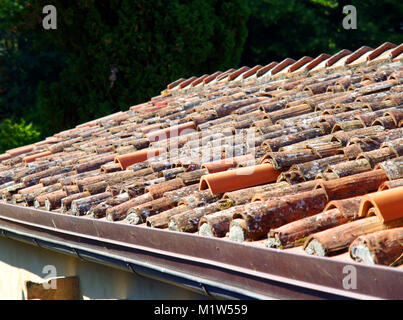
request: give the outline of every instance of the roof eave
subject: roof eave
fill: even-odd
[[[380,266],[372,266],[349,261],[312,256],[262,247],[245,243],[238,243],[224,239],[203,237],[192,234],[182,233],[120,223],[95,220],[81,217],[69,216],[0,202],[0,229],[4,232],[24,233],[36,240],[70,248],[73,253],[79,253],[81,257],[94,254],[96,259],[113,260],[125,265],[133,271],[153,274],[158,273],[161,278],[165,275],[178,285],[183,285],[184,278],[191,287],[199,281],[198,290],[208,287],[210,292],[219,291],[235,298],[249,297],[261,299],[278,298],[316,299],[317,298],[392,299],[400,292],[402,271]],[[343,289],[344,269],[348,265],[357,269],[357,290]],[[246,256],[249,259],[239,259]]]

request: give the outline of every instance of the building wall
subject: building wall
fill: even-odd
[[[199,294],[179,287],[156,280],[136,275],[127,271],[91,262],[81,260],[76,257],[59,253],[15,240],[0,237],[0,299],[15,300],[26,299],[25,281],[29,280],[37,282],[42,282],[49,277],[49,270],[54,270],[54,266],[58,276],[79,276],[81,295],[83,299],[148,299],[152,300],[161,299],[207,299],[208,297]]]

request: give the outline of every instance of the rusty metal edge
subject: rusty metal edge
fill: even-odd
[[[214,238],[203,237],[196,235],[156,229],[113,222],[101,221],[84,217],[68,216],[46,211],[4,203],[0,203],[0,218],[34,228],[40,228],[48,232],[56,232],[60,235],[67,235],[90,241],[98,241],[103,247],[110,245],[120,247],[124,254],[130,254],[131,250],[141,251],[149,255],[159,255],[167,266],[172,258],[188,265],[183,269],[189,272],[196,269],[192,264],[196,263],[203,266],[197,271],[213,278],[214,274],[208,271],[210,266],[221,268],[229,271],[244,274],[245,278],[252,277],[273,281],[320,292],[330,293],[343,297],[358,299],[378,298],[383,299],[393,299],[402,295],[402,272],[391,267],[372,266],[351,262],[287,252]],[[357,270],[357,290],[347,290],[343,288],[344,269],[345,265],[354,266]],[[228,282],[231,277],[227,279],[214,279],[218,281]],[[248,285],[248,281],[245,281],[239,285]],[[254,282],[249,289],[253,290]]]
[[[242,274],[238,275],[233,271],[229,273],[214,266],[216,272],[214,279],[211,273],[206,277],[204,272],[197,272],[197,267],[204,271],[207,266],[192,263],[192,268],[183,269],[184,264],[182,260],[163,257],[160,262],[149,254],[145,258],[135,250],[123,253],[103,244],[95,246],[84,239],[73,240],[66,234],[54,237],[49,231],[45,230],[38,231],[37,227],[19,224],[10,220],[0,219],[0,236],[32,244],[39,247],[74,256],[84,261],[90,261],[114,267],[128,271],[140,276],[144,276],[209,295],[213,298],[236,299],[258,299],[262,300],[291,298],[292,299],[340,299],[344,296],[324,291],[321,293],[313,289],[306,289],[306,286],[295,286],[274,280],[264,283],[262,278],[255,278],[249,275]],[[239,286],[246,277],[249,282],[254,281],[260,286],[263,284],[265,290],[255,288]],[[227,281],[228,275],[232,277],[230,282]],[[212,269],[211,265],[206,268]],[[361,295],[359,298],[366,298]],[[372,299],[374,297],[366,297]]]
[[[64,254],[73,256],[83,261],[93,262],[115,268],[132,273],[140,277],[147,277],[187,289],[188,290],[209,296],[214,299],[267,299],[266,296],[229,286],[221,285],[217,288],[213,282],[190,275],[185,276],[180,272],[173,270],[166,269],[156,266],[153,268],[146,264],[132,259],[103,251],[91,248],[86,244],[71,241],[64,238],[61,240],[50,239],[47,235],[42,235],[31,228],[22,228],[8,221],[0,219],[0,236],[11,240],[15,240],[30,244],[43,249],[47,249]]]

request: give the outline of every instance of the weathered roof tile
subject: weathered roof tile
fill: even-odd
[[[355,51],[343,50],[333,55],[322,54],[315,58],[304,57],[296,61],[289,58],[263,66],[247,67],[180,79],[168,85],[165,91],[147,102],[59,133],[38,143],[10,150],[0,156],[0,193],[4,201],[64,214],[74,214],[119,223],[135,224],[228,239],[284,248],[303,245],[307,253],[330,255],[348,251],[348,246],[356,237],[353,232],[369,232],[384,228],[378,216],[357,220],[357,200],[369,193],[375,207],[383,189],[398,192],[403,176],[402,154],[403,98],[402,84],[403,72],[401,63],[402,45],[386,43],[375,49],[363,46]],[[401,204],[398,196],[392,199],[385,206]],[[381,206],[377,215],[383,218]],[[314,221],[321,221],[318,228]]]

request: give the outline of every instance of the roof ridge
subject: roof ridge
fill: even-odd
[[[308,76],[312,76],[318,73],[330,73],[343,70],[346,71],[350,69],[365,66],[369,66],[375,63],[384,63],[402,60],[403,44],[398,45],[388,42],[386,42],[374,49],[367,46],[363,46],[353,52],[349,50],[344,49],[332,55],[323,53],[314,58],[305,56],[297,60],[286,58],[280,63],[272,62],[263,67],[259,65],[252,67],[244,66],[238,69],[230,69],[220,74],[215,73],[211,75],[203,75],[205,81],[200,81],[200,77],[192,77],[187,79],[181,78],[169,84],[163,94],[178,94],[179,91],[193,92],[194,87],[192,83],[197,81],[198,87],[208,87],[221,81],[242,83],[253,76],[261,82],[269,82],[273,80],[292,78],[296,78],[301,75]]]

